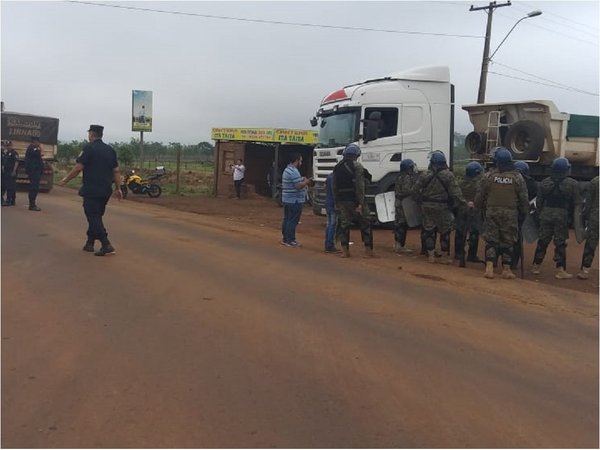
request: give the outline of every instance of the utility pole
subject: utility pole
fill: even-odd
[[[471,4],[469,11],[487,10],[487,24],[484,48],[478,94],[477,103],[481,104],[485,102],[485,95],[486,91],[489,57],[493,13],[496,8],[506,6],[511,6],[511,2],[509,1],[503,4],[498,4],[494,1],[487,6],[474,8]]]

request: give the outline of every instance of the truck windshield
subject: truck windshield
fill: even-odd
[[[360,109],[354,110],[346,110],[342,112],[329,115],[325,115],[321,118],[321,122],[319,132],[319,147],[323,148],[344,146],[357,140],[358,135],[357,130],[359,122]]]

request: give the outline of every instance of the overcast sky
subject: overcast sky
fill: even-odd
[[[168,2],[50,2],[1,1],[1,95],[7,110],[59,117],[60,121],[59,140],[87,139],[86,131],[91,123],[104,124],[106,142],[127,141],[140,134],[131,130],[131,90],[153,90],[153,132],[144,134],[147,141],[194,143],[210,140],[211,127],[273,127],[310,129],[309,121],[324,96],[345,85],[423,65],[447,65],[456,90],[456,131],[466,133],[472,130],[461,105],[476,103],[487,15],[482,11],[469,11],[470,5],[483,6],[489,2],[434,1],[358,2],[207,2],[202,1]],[[532,99],[552,99],[562,112],[599,115],[599,3],[571,1],[513,1],[511,6],[499,8],[494,12],[491,46],[492,52],[518,20],[536,8],[544,14],[521,21],[495,55],[488,79],[487,102]],[[127,9],[140,8],[186,13],[175,14]],[[255,21],[285,22],[289,24],[259,23]]]

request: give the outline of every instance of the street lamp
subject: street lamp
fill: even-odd
[[[486,43],[484,50],[478,95],[477,103],[480,104],[485,103],[485,97],[487,82],[488,66],[493,57],[511,33],[520,22],[526,19],[538,16],[543,12],[539,10],[535,10],[529,13],[517,21],[492,53],[491,56],[488,56],[489,50],[489,33],[491,33],[491,21],[492,9],[488,14],[488,24],[486,36]]]

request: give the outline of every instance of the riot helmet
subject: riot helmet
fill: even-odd
[[[515,169],[520,172],[522,176],[528,176],[529,174],[529,164],[523,161],[516,161],[514,164]]]
[[[472,161],[467,164],[465,172],[466,177],[467,177],[471,178],[476,176],[482,172],[483,168],[479,162],[475,161]]]
[[[499,147],[495,149],[493,158],[495,163],[498,164],[507,164],[512,162],[512,155],[510,151],[506,148],[504,147]]]
[[[405,159],[407,160],[402,160],[400,164],[400,171],[403,172],[408,172],[413,171],[415,166],[414,161],[410,159]]]
[[[551,171],[555,173],[562,174],[566,174],[569,170],[571,167],[571,165],[567,158],[561,157],[559,157],[554,160],[551,165]]]
[[[342,155],[344,159],[356,159],[361,155],[361,151],[360,147],[356,144],[352,143],[345,147],[345,148]]]

